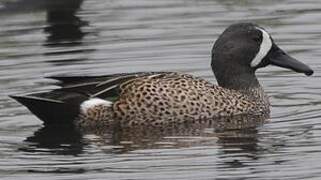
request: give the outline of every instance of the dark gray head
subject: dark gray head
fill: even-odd
[[[215,43],[212,50],[212,61],[211,65],[219,85],[223,87],[237,90],[260,86],[255,76],[255,71],[260,68],[270,65],[275,65],[281,67],[290,69],[296,72],[303,73],[309,76],[313,74],[313,70],[306,65],[289,56],[275,44],[271,37],[263,28],[251,23],[240,23],[238,24],[234,24],[227,28],[219,37]]]

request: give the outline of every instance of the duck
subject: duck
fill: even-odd
[[[271,65],[289,69],[298,73],[303,73],[308,76],[312,75],[313,71],[310,67],[290,56],[277,45],[269,33],[262,27],[253,23],[235,23],[226,28],[214,43],[211,54],[211,67],[217,81],[217,85],[199,77],[178,72],[148,72],[124,73],[94,76],[53,76],[47,77],[56,80],[60,88],[43,92],[39,92],[23,95],[12,95],[11,97],[26,107],[47,125],[70,125],[82,128],[89,127],[105,127],[117,124],[117,127],[130,127],[144,125],[155,127],[172,124],[180,124],[190,122],[199,122],[203,120],[244,115],[251,115],[268,117],[270,113],[270,102],[255,74],[258,69]]]

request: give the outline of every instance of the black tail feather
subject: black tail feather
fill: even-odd
[[[9,96],[25,106],[34,114],[41,120],[43,121],[45,125],[68,125],[66,126],[73,125],[74,121],[79,114],[80,108],[79,104],[88,98],[80,94],[74,95],[67,94],[68,98],[63,92],[65,99],[53,99],[52,94],[42,93],[34,94],[23,96]],[[50,98],[45,96],[52,96]]]

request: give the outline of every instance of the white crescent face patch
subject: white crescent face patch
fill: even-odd
[[[262,32],[262,41],[260,45],[259,51],[258,52],[254,58],[251,62],[251,67],[255,67],[260,64],[260,63],[262,60],[267,54],[270,50],[272,46],[272,41],[269,34],[264,30],[259,28],[256,28]]]

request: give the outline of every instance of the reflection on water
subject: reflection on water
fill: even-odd
[[[321,2],[316,0],[279,1],[247,0],[175,0],[167,1],[145,0],[83,0],[26,0],[8,1],[0,1],[0,84],[0,158],[0,174],[3,179],[107,179],[175,179],[319,179],[320,175],[321,102],[319,73],[320,69],[321,41],[320,37],[321,27],[317,22],[320,18]],[[281,69],[270,67],[258,72],[258,76],[266,91],[271,96],[272,116],[268,122],[260,121],[250,121],[246,124],[218,122],[199,125],[183,125],[179,127],[168,127],[163,129],[141,128],[91,132],[81,132],[70,127],[43,127],[40,121],[23,107],[10,99],[7,95],[46,90],[56,88],[51,82],[43,77],[58,74],[80,74],[89,75],[147,71],[178,71],[193,74],[214,82],[213,74],[209,68],[209,53],[213,42],[224,28],[237,21],[248,21],[255,22],[263,26],[270,32],[281,47],[297,58],[310,65],[315,71],[315,77],[309,78]],[[218,130],[218,126],[224,129],[224,125],[229,127],[240,126],[242,130]]]
[[[72,1],[62,1],[59,3],[51,5],[46,11],[47,15],[47,20],[48,26],[43,30],[49,34],[47,38],[48,38],[46,45],[51,46],[49,45],[56,46],[60,42],[67,42],[68,44],[79,45],[79,44],[86,33],[82,32],[81,27],[88,24],[86,22],[81,20],[76,14],[80,7],[83,1],[81,0],[74,0]]]
[[[136,149],[177,148],[205,145],[214,145],[218,142],[223,144],[236,143],[243,145],[248,143],[252,144],[252,138],[255,136],[256,128],[261,126],[266,121],[266,117],[260,116],[238,116],[231,118],[220,118],[205,120],[195,123],[173,124],[165,126],[159,126],[155,127],[149,126],[119,127],[105,128],[107,127],[90,127],[90,129],[83,129],[79,130],[69,126],[56,126],[48,125],[40,129],[31,136],[26,139],[27,142],[32,142],[28,148],[21,149],[29,152],[33,151],[37,151],[37,147],[42,150],[45,149],[55,154],[64,154],[77,155],[78,153],[82,153],[83,148],[82,137],[88,134],[92,134],[101,141],[98,142],[102,145],[106,145],[112,147],[117,146],[117,151],[121,149],[121,152],[131,151]]]
[[[82,140],[82,134],[77,130],[71,127],[65,126],[45,126],[36,131],[32,136],[29,137],[24,141],[29,142],[27,147],[20,148],[19,150],[30,152],[39,152],[46,151],[50,152],[54,154],[69,155],[77,155],[83,152],[83,146],[86,144]]]
[[[221,161],[216,168],[224,170],[228,167],[232,169],[246,167],[246,162],[232,157],[243,157],[251,160],[256,161],[261,157],[258,155],[266,150],[259,147],[258,140],[258,132],[256,128],[252,127],[239,130],[234,130],[216,131],[210,124],[196,125],[192,126],[186,124],[184,125],[161,129],[132,128],[124,129],[116,129],[106,132],[96,132],[96,134],[81,133],[73,128],[60,126],[50,127],[44,127],[35,132],[34,134],[26,139],[27,144],[18,150],[29,153],[43,153],[57,155],[62,155],[83,156],[89,145],[95,147],[95,153],[98,149],[100,153],[107,154],[111,154],[120,155],[146,149],[165,150],[165,152],[171,149],[182,149],[192,147],[212,147],[219,146],[221,150],[217,156]],[[36,173],[85,173],[89,169],[76,167],[53,167],[45,169],[30,167],[28,171]],[[179,156],[185,155],[177,152]]]

